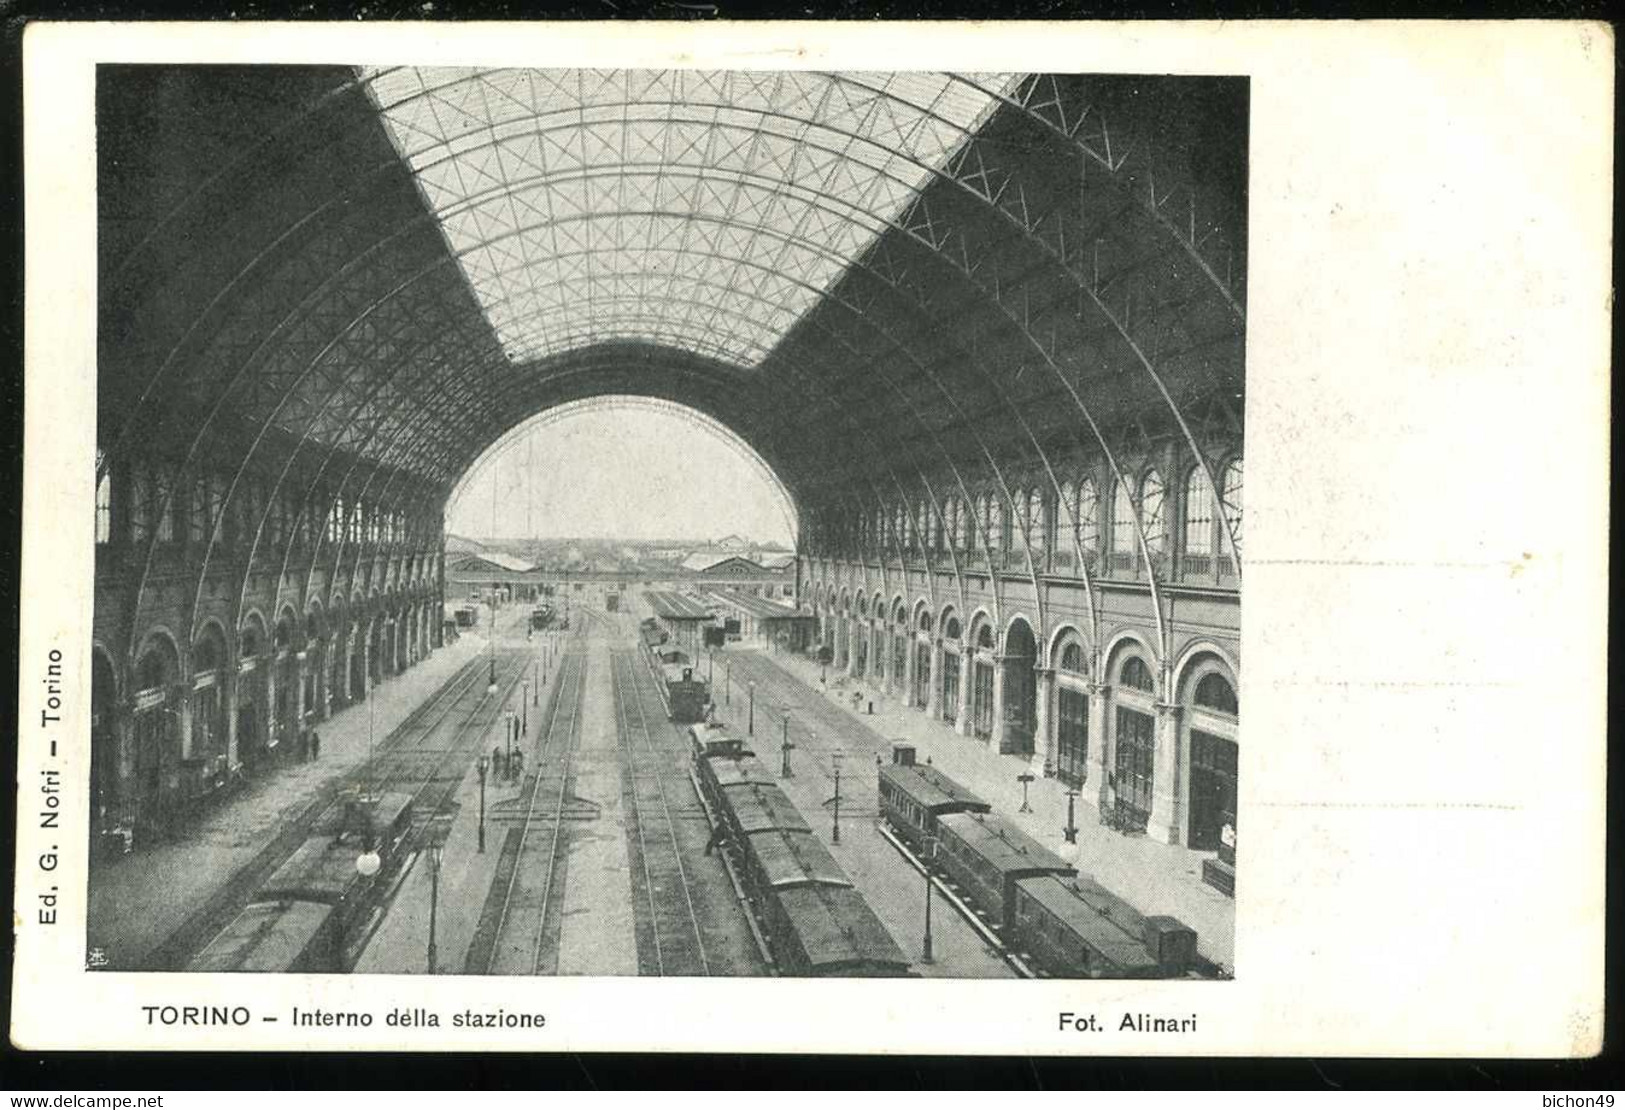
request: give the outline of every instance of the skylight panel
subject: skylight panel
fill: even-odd
[[[411,169],[510,359],[521,362],[612,339],[667,343],[756,366],[898,216],[1016,79],[1002,74],[959,79],[940,73],[840,74],[725,71],[500,71],[394,68],[362,71],[392,140]]]

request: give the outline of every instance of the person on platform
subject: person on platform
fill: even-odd
[[[312,762],[319,761],[321,742],[319,732],[314,729],[310,731],[309,750],[309,757]]]

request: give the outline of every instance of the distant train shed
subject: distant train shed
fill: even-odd
[[[643,597],[661,627],[667,631],[672,641],[685,650],[694,658],[703,650],[702,634],[698,629],[716,624],[716,618],[710,605],[675,591],[646,591]]]
[[[815,636],[816,617],[812,611],[754,595],[727,591],[710,591],[713,600],[739,623],[739,638],[746,640],[759,639],[770,645],[782,645],[793,651],[803,651]]]

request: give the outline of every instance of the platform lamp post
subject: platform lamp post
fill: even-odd
[[[1021,783],[1023,790],[1023,797],[1018,812],[1025,813],[1032,812],[1028,797],[1029,784],[1035,780],[1035,776],[1028,771],[1017,775],[1017,781]]]
[[[754,692],[756,684],[753,680],[748,683],[748,696],[749,700],[748,719],[747,734],[754,737]]]
[[[449,832],[449,815],[438,815],[431,819],[426,847],[431,866],[431,897],[427,951],[427,969],[429,974],[437,973],[437,925],[438,883],[446,838]]]
[[[494,696],[498,688],[495,665],[496,613],[496,602],[494,589],[489,597],[491,613],[491,625],[488,635],[490,649],[489,664],[489,673],[487,693]]]
[[[841,763],[843,756],[842,751],[838,749],[832,754],[833,776],[834,782],[832,839],[835,844],[840,844],[840,828],[839,823],[840,801],[840,785]]]
[[[521,710],[521,726],[520,731],[522,736],[528,735],[528,714],[530,681],[525,679],[522,685]]]
[[[490,759],[482,753],[477,760],[480,792],[479,813],[479,820],[477,832],[477,853],[485,853],[485,798],[487,774]]]
[[[367,762],[363,775],[363,798],[370,797],[370,784],[373,773],[373,752],[375,725],[375,699],[369,697],[368,702],[369,713],[368,748]]]
[[[731,660],[725,663],[725,705],[731,705]]]
[[[788,729],[791,713],[787,710],[782,710],[782,732],[781,753],[782,757],[781,770],[781,778],[794,777],[790,762],[790,753],[794,747],[788,739]]]
[[[1062,830],[1065,841],[1070,844],[1077,844],[1078,830],[1075,819],[1075,801],[1079,795],[1077,789],[1069,788],[1066,794],[1068,802],[1067,826]]]

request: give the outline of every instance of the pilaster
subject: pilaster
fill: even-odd
[[[1053,727],[1054,669],[1047,667],[1035,667],[1036,687],[1034,726],[1034,751],[1032,762],[1034,772],[1048,777],[1053,775],[1055,769]]]
[[[1156,706],[1156,745],[1153,769],[1154,774],[1152,808],[1147,830],[1148,836],[1162,843],[1177,845],[1182,842],[1183,815],[1180,800],[1181,789],[1180,776],[1179,739],[1181,707],[1177,704],[1158,702]]]

